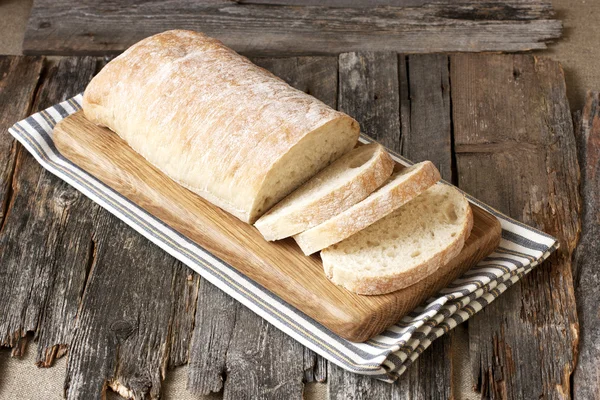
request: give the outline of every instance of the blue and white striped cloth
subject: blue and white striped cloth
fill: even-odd
[[[282,331],[330,361],[350,371],[386,381],[392,382],[436,339],[483,308],[549,256],[559,246],[556,239],[511,219],[470,197],[469,200],[492,213],[500,220],[502,227],[502,240],[497,250],[446,288],[383,333],[363,343],[354,343],[341,338],[249,279],[227,264],[131,202],[63,157],[57,150],[53,142],[52,131],[57,122],[81,108],[81,94],[33,115],[11,127],[9,131],[37,160],[44,168],[64,180],[133,228],[141,234]],[[410,162],[395,154],[396,161],[406,165]],[[371,141],[364,136],[361,141]]]

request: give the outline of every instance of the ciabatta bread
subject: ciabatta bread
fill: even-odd
[[[380,144],[372,143],[355,149],[339,159],[292,193],[256,221],[255,225],[266,240],[272,241],[288,237],[304,231],[327,220],[365,198],[380,186],[389,178],[393,171],[395,162]]]
[[[327,277],[333,282],[359,294],[372,295],[388,293],[407,287],[428,276],[458,255],[470,233],[473,225],[473,215],[467,199],[455,188],[447,184],[439,183],[391,214],[345,240],[322,251],[321,256]]]
[[[425,161],[400,170],[394,173],[387,183],[365,199],[323,223],[294,236],[294,238],[304,253],[309,255],[343,240],[360,231],[394,211],[426,190],[440,179],[439,171],[431,162]]]
[[[137,43],[106,65],[87,87],[83,100],[83,109],[87,119],[114,131],[147,160],[175,181],[246,222],[251,222],[323,168],[353,148],[359,136],[359,124],[347,115],[332,109],[318,100],[292,87],[266,70],[257,66],[216,40],[196,32],[176,30],[155,35]]]

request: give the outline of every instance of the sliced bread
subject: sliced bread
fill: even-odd
[[[392,174],[394,167],[394,161],[381,145],[372,143],[354,149],[315,176],[310,180],[283,200],[256,221],[255,225],[265,239],[271,241],[285,238],[300,233],[329,219],[365,198],[384,183]]]
[[[356,204],[323,223],[294,236],[294,238],[304,253],[309,255],[339,242],[363,229],[389,214],[420,194],[437,182],[440,178],[439,171],[430,161],[425,161],[407,168],[403,168],[395,172],[390,178],[387,183],[362,201]]]
[[[345,240],[322,251],[321,255],[326,275],[332,282],[358,294],[373,295],[389,293],[409,286],[428,276],[457,256],[461,251],[473,225],[473,215],[467,199],[452,186],[440,182],[391,214]]]

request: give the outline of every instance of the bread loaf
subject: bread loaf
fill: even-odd
[[[95,123],[109,128],[119,135],[136,151],[172,179],[244,221],[252,223],[272,206],[327,165],[352,149],[357,142],[359,131],[358,123],[350,117],[329,107],[318,100],[290,86],[269,72],[257,66],[216,40],[196,32],[176,30],[154,35],[134,45],[112,61],[91,81],[84,94],[83,108],[86,118]]]
[[[325,221],[362,200],[384,183],[392,173],[395,162],[380,144],[373,143],[356,148],[342,157],[315,176],[276,205],[258,220],[255,225],[266,240],[276,240],[288,237],[304,231]]]
[[[345,240],[322,251],[321,256],[325,272],[331,281],[359,294],[372,295],[388,293],[410,286],[430,275],[458,255],[470,233],[473,225],[473,215],[467,199],[456,189],[450,185],[439,183],[394,212]]]

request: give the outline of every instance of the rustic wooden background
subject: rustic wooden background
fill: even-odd
[[[166,369],[189,363],[189,388],[196,393],[222,392],[224,398],[301,398],[304,382],[326,382],[331,399],[414,398],[452,398],[458,337],[452,332],[433,343],[394,386],[345,372],[294,342],[192,272],[63,182],[43,170],[28,153],[9,136],[7,128],[21,118],[82,91],[108,59],[89,55],[62,57],[0,57],[0,337],[0,345],[12,347],[18,357],[32,338],[38,342],[37,364],[46,367],[65,354],[69,357],[65,385],[67,398],[99,398],[107,386],[135,398],[158,397]],[[600,127],[599,93],[590,92],[584,109],[571,118],[562,69],[558,63],[528,54],[396,54],[399,49],[389,52],[362,51],[328,55],[257,58],[252,59],[300,89],[357,118],[365,132],[413,160],[433,159],[445,178],[502,212],[560,238],[561,247],[549,260],[466,323],[474,388],[485,398],[593,398],[600,390],[597,341],[600,337],[596,307],[598,302],[598,215]],[[85,0],[71,10],[67,1],[54,2],[35,1],[25,44],[27,52],[95,54],[119,50],[163,24],[153,23],[139,32],[134,28],[157,18],[158,5],[151,2],[143,24],[125,17],[132,11],[117,2],[107,5],[111,19],[84,18],[100,11]],[[529,21],[506,10],[518,10],[520,2],[504,2],[501,8],[468,9],[473,28],[498,24]],[[540,6],[539,13],[525,25],[542,36],[534,38],[539,46],[550,37],[537,28],[552,26],[551,10]],[[66,40],[72,18],[89,34]],[[338,53],[339,36],[321,32],[329,39],[327,53]],[[471,51],[483,50],[486,40],[474,34]],[[163,20],[183,24],[185,13],[176,18],[166,15]],[[424,13],[420,0],[414,0],[413,9]],[[256,40],[258,53],[269,40]],[[113,42],[103,41],[106,33],[114,32]],[[249,4],[252,10],[263,10],[267,5]],[[289,7],[287,0],[280,0],[275,7]],[[51,28],[44,23],[43,15],[51,16]],[[353,1],[338,0],[342,9]],[[237,2],[227,7],[247,7]],[[388,42],[401,47],[397,38]],[[258,30],[257,21],[247,23]]]
[[[103,54],[121,51],[143,38],[168,29],[189,29],[202,31],[221,40],[239,52],[266,55],[337,54],[342,52],[363,50],[426,53],[445,51],[518,51],[545,48],[546,42],[560,38],[562,24],[555,17],[550,2],[535,0],[482,1],[478,0],[381,0],[372,1],[352,0],[210,0],[199,1],[179,0],[155,1],[35,0],[26,31],[23,49],[26,54]]]

